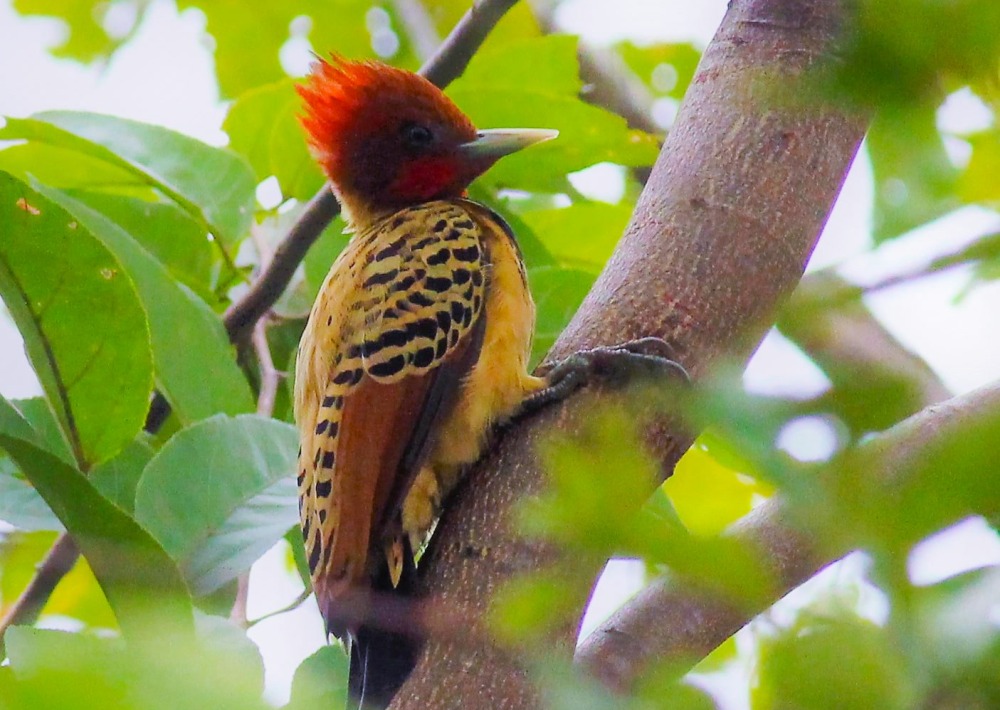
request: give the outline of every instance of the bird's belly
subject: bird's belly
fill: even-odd
[[[402,514],[403,527],[414,542],[421,540],[437,516],[443,499],[457,484],[465,466],[477,461],[486,443],[491,427],[511,417],[525,396],[545,386],[545,380],[527,373],[534,319],[534,306],[523,280],[517,261],[510,259],[493,263],[492,287],[486,302],[486,328],[479,358],[462,385],[457,403],[444,421],[426,463],[418,475],[404,503]]]

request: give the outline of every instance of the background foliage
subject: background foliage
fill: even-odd
[[[221,97],[228,101],[223,148],[163,128],[111,116],[60,111],[7,119],[0,133],[0,293],[21,334],[44,396],[0,403],[0,557],[0,601],[9,610],[59,532],[69,530],[84,556],[50,596],[41,617],[65,630],[19,627],[7,630],[0,693],[7,707],[265,707],[260,654],[228,616],[237,599],[237,578],[283,538],[290,573],[303,578],[291,469],[296,447],[286,377],[271,402],[262,403],[261,351],[228,340],[220,315],[241,293],[322,182],[295,122],[298,105],[281,54],[291,41],[416,69],[428,32],[443,37],[467,8],[464,0],[426,3],[430,27],[417,34],[394,3],[315,0],[262,4],[252,12],[226,2],[181,0],[205,15]],[[974,422],[926,462],[925,472],[902,491],[864,483],[865,438],[920,408],[914,384],[894,374],[816,358],[832,385],[822,396],[806,401],[750,397],[734,376],[722,374],[686,407],[690,416],[713,424],[651,501],[642,492],[655,472],[624,412],[607,412],[581,441],[551,443],[552,491],[523,511],[526,533],[551,536],[585,555],[642,557],[653,575],[666,571],[725,593],[737,604],[767,597],[771,584],[751,555],[719,534],[761,500],[780,490],[819,539],[838,547],[863,547],[871,557],[871,581],[887,596],[889,612],[879,624],[862,617],[852,600],[820,598],[790,621],[774,622],[758,635],[753,707],[994,707],[998,701],[997,570],[984,568],[925,587],[912,584],[905,563],[915,544],[967,515],[1000,511],[991,480],[999,422]],[[579,75],[576,37],[543,33],[529,6],[521,2],[504,18],[448,93],[482,126],[558,127],[561,139],[504,161],[474,184],[472,193],[510,220],[522,244],[539,313],[534,357],[540,359],[574,312],[621,235],[662,137],[631,128],[609,108],[589,104]],[[1000,210],[1000,7],[992,0],[864,0],[840,66],[824,83],[836,100],[877,110],[867,147],[876,182],[874,245],[894,240],[963,205]],[[105,62],[126,44],[152,5],[148,0],[58,3],[14,0],[19,14],[57,17],[67,32],[52,54],[79,62]],[[315,245],[265,324],[267,350],[278,371],[286,371],[312,298],[345,238],[338,220]],[[693,75],[700,51],[691,45],[619,43],[613,50],[651,98],[676,103]],[[539,636],[566,584],[584,583],[569,572],[521,582],[498,600],[497,627],[514,640]],[[296,673],[289,708],[342,698],[346,659],[332,646],[308,658]],[[967,264],[970,291],[1000,275],[1000,238],[979,234],[910,277]],[[623,707],[592,685],[538,659],[538,677],[553,707]],[[690,686],[664,691],[677,672],[669,667],[651,669],[646,688],[630,701],[637,707],[711,707],[713,702]],[[774,448],[789,426],[820,421],[836,441],[820,462],[803,463]],[[946,97],[969,94],[991,117],[987,126],[961,136],[941,131],[935,117]],[[615,166],[621,194],[612,201],[587,198],[568,176],[599,163]],[[781,317],[787,334],[864,294],[846,288],[820,303],[799,301]],[[170,415],[155,431],[143,427],[154,390],[169,404]],[[722,668],[737,651],[728,643],[701,664],[700,672]]]

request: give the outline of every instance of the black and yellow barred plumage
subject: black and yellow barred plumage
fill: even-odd
[[[504,222],[483,207],[464,200],[441,200],[398,211],[355,237],[332,267],[312,312],[298,359],[296,378],[296,418],[312,424],[307,432],[303,426],[298,480],[302,529],[311,572],[336,587],[370,575],[369,549],[384,549],[394,580],[401,565],[399,537],[406,534],[416,543],[428,530],[442,498],[457,480],[457,468],[476,459],[490,423],[511,413],[523,397],[543,384],[525,372],[534,312],[517,249]],[[428,379],[424,391],[440,400],[429,408],[424,401],[411,427],[369,437],[380,451],[346,449],[341,435],[345,409],[364,381],[387,388],[407,378]],[[410,483],[399,485],[396,469],[380,473],[389,483],[370,482],[367,488],[375,511],[364,533],[339,529],[352,513],[341,507],[352,500],[345,488],[364,484],[354,478],[368,474],[358,459],[389,449],[397,454],[382,463],[394,468],[416,465],[417,470],[400,472]],[[459,351],[477,350],[474,363],[454,362]],[[431,433],[428,424],[417,426],[419,417],[435,419],[441,431]],[[440,370],[455,382],[434,384]],[[498,337],[489,337],[482,326],[491,321]],[[414,430],[421,431],[430,441],[413,441]],[[367,406],[376,408],[387,401],[376,397]],[[396,438],[395,446],[381,443],[386,438]]]

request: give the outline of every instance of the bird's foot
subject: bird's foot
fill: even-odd
[[[639,377],[650,378],[667,377],[678,378],[686,384],[690,382],[689,374],[672,356],[673,350],[664,340],[654,337],[647,337],[612,346],[606,346],[577,352],[557,363],[546,375],[546,386],[525,398],[513,418],[518,419],[533,415],[550,404],[562,401],[578,389],[594,381],[599,381],[613,387],[620,387]]]

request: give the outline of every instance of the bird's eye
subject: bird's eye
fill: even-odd
[[[401,128],[402,136],[407,145],[413,148],[425,148],[434,142],[434,136],[430,129],[423,125],[412,123],[407,123]]]

